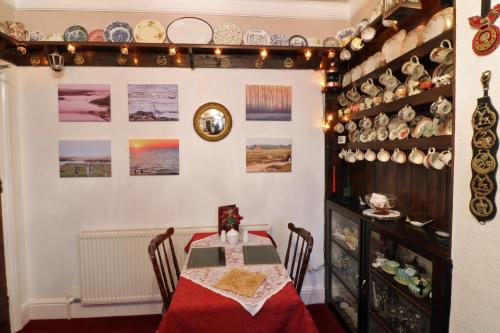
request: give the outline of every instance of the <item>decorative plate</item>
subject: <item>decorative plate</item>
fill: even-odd
[[[355,36],[357,32],[357,28],[355,27],[350,27],[341,30],[337,32],[336,36],[339,41],[341,42],[342,46],[344,46],[348,44]]]
[[[45,40],[45,34],[43,32],[37,31],[32,31],[30,34],[30,41],[41,41]]]
[[[402,29],[402,30],[392,37],[385,42],[382,48],[382,52],[387,63],[388,63],[397,58],[401,55],[402,45],[404,40],[406,36],[406,30]]]
[[[413,31],[408,32],[405,37],[403,41],[401,50],[401,54],[405,54],[410,51],[417,47],[419,43],[419,32],[415,30],[411,30]]]
[[[363,211],[363,215],[374,218],[374,219],[383,220],[396,220],[400,218],[402,214],[398,211],[393,210],[389,210],[387,215],[384,215],[376,214],[374,209],[367,209]],[[394,275],[394,273],[388,272],[386,270],[386,272]]]
[[[24,24],[20,22],[8,21],[4,21],[1,30],[6,34],[20,41],[24,41],[29,40],[30,35],[29,31],[25,28]]]
[[[166,36],[166,31],[164,26],[159,22],[155,20],[151,19],[147,19],[141,21],[134,27],[133,34],[135,42],[142,43],[164,43]]]
[[[308,42],[307,42],[306,38],[300,35],[294,35],[290,37],[289,41],[289,45],[292,46],[299,47],[303,47],[308,46]]]
[[[320,38],[312,37],[308,37],[307,40],[308,46],[313,47],[321,47],[322,45],[322,40]]]
[[[208,44],[212,41],[213,37],[213,30],[209,23],[201,19],[193,17],[183,17],[171,22],[167,28],[167,36],[170,42],[174,43],[197,44]]]
[[[242,42],[242,33],[239,27],[234,24],[230,23],[223,23],[223,24],[216,26],[214,30],[213,40],[215,44],[232,45],[240,45]]]
[[[250,29],[246,30],[245,35],[244,33],[243,41],[245,45],[270,45],[271,41],[271,38],[265,29],[258,29],[252,28]]]
[[[383,12],[383,0],[378,0],[376,5],[373,9],[372,13],[369,20],[370,23],[374,22]]]
[[[281,34],[273,34],[271,38],[271,45],[274,46],[288,46],[288,39],[285,35]]]
[[[59,33],[49,33],[46,38],[47,41],[64,41],[63,36]]]
[[[424,30],[423,35],[423,41],[426,42],[442,33],[445,30],[446,26],[446,20],[444,16],[442,15],[438,15],[433,17],[432,17],[427,24]]]
[[[354,67],[351,72],[352,80],[352,82],[354,82],[358,80],[362,77],[362,69],[361,65],[357,65],[359,66]]]
[[[107,26],[104,32],[104,38],[106,42],[112,42],[125,43],[133,41],[133,31],[129,24],[125,22],[115,21]]]
[[[95,29],[89,33],[88,40],[90,42],[105,42],[104,34],[104,30],[102,29]]]
[[[342,86],[345,87],[349,85],[350,83],[351,85],[352,80],[352,76],[351,72],[347,72],[343,77]]]
[[[88,34],[85,28],[81,26],[77,25],[73,25],[66,29],[63,36],[65,42],[66,41],[72,41],[83,42],[88,40]]]
[[[453,64],[449,65],[445,64],[441,64],[437,66],[433,73],[432,77],[433,79],[450,73],[451,77],[454,77],[454,66]]]
[[[323,42],[323,46],[328,47],[341,47],[342,45],[340,41],[337,37],[327,37]]]

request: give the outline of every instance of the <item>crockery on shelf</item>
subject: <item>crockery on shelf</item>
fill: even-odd
[[[339,105],[344,106],[346,106],[347,105],[349,101],[346,96],[344,92],[343,92],[338,96],[337,100],[339,104]]]
[[[94,29],[89,33],[88,40],[90,42],[105,42],[104,34],[104,30],[102,29]]]
[[[433,147],[429,148],[428,153],[425,158],[424,163],[423,163],[425,167],[429,169],[432,168],[439,170],[443,169],[446,165],[440,158],[440,153],[435,151],[437,150]]]
[[[350,142],[351,142],[355,143],[360,141],[360,132],[358,129],[353,132],[349,134],[349,138]]]
[[[354,102],[358,102],[361,100],[361,96],[358,92],[356,87],[352,87],[346,94],[346,97],[352,101]]]
[[[288,46],[288,40],[289,40],[285,35],[281,34],[277,33],[279,34],[273,34],[271,37],[270,45],[275,46]]]
[[[419,78],[423,75],[425,70],[424,66],[420,63],[419,58],[416,56],[412,56],[409,61],[405,62],[402,67],[402,70],[403,74],[411,76],[415,79]]]
[[[407,96],[407,90],[406,85],[402,84],[401,84],[397,86],[395,90],[395,95],[396,93],[397,98],[402,98]]]
[[[379,152],[377,154],[377,159],[381,162],[385,162],[389,161],[391,156],[389,152],[388,152],[383,148],[381,148]]]
[[[104,37],[106,42],[114,42],[127,43],[133,41],[133,31],[131,27],[128,23],[119,21],[114,21],[105,28],[104,33]]]
[[[450,74],[446,74],[442,76],[437,76],[432,78],[432,83],[437,87],[439,87],[451,84],[452,80],[452,76]]]
[[[367,18],[364,18],[358,22],[355,26],[356,29],[358,34],[364,30],[369,24],[369,22]]]
[[[338,133],[340,134],[344,132],[345,129],[343,124],[340,122],[339,122],[334,126],[334,130]]]
[[[307,39],[304,37],[300,35],[294,35],[289,38],[289,44],[290,46],[299,47],[303,47],[308,46]]]
[[[365,152],[364,156],[365,160],[370,161],[368,162],[373,162],[377,158],[377,154],[373,151],[369,149]]]
[[[322,39],[315,37],[309,37],[308,36],[307,41],[308,46],[313,47],[321,47],[323,42]]]
[[[423,91],[432,89],[433,85],[432,81],[428,80],[419,80],[420,84],[420,89]]]
[[[374,98],[370,97],[367,96],[363,98],[363,103],[365,104],[366,108],[367,109],[371,108],[373,105],[373,99]]]
[[[356,160],[360,161],[364,160],[364,154],[360,149],[356,149],[355,155],[356,159]]]
[[[441,95],[438,99],[431,104],[430,109],[431,114],[438,117],[442,117],[448,114],[452,111],[453,107],[452,103],[448,100],[442,96]]]
[[[383,141],[387,139],[389,134],[386,127],[385,126],[381,126],[376,129],[377,136],[377,140],[379,141]]]
[[[439,47],[433,49],[430,54],[429,57],[431,61],[442,64],[451,65],[454,61],[454,52],[451,41],[445,39],[441,43]]]
[[[443,15],[438,13],[432,17],[428,22],[423,32],[423,41],[426,42],[442,33],[446,30],[447,24],[447,18]]]
[[[382,48],[382,52],[387,63],[388,63],[397,58],[401,56],[402,44],[406,35],[406,30],[402,29],[396,34],[385,42]]]
[[[383,99],[384,103],[389,103],[397,99],[397,95],[392,91],[390,90],[386,90],[385,92],[384,90]]]
[[[340,151],[338,156],[340,157],[338,158],[344,159],[346,154],[347,154],[347,152],[343,147],[341,151]]]
[[[351,59],[351,53],[347,48],[343,48],[339,56],[339,58],[343,61],[347,61]]]
[[[374,83],[372,79],[370,77],[368,80],[361,85],[361,91],[368,95],[369,95],[372,97],[376,96],[380,90]]]
[[[66,29],[64,33],[63,37],[65,41],[70,41],[83,42],[88,40],[88,35],[87,31],[84,27],[77,25],[73,25]]]
[[[396,163],[401,164],[405,163],[407,158],[406,159],[406,154],[398,148],[396,148],[393,153],[391,157],[391,160]]]
[[[373,103],[376,107],[377,106],[383,103],[383,98],[384,92],[382,91],[378,93],[373,99]]]
[[[453,157],[453,153],[452,153],[451,149],[449,149],[444,151],[439,154],[439,158],[446,166],[450,166]]]
[[[408,159],[412,164],[421,165],[424,161],[426,155],[425,154],[425,153],[418,149],[414,147],[411,151],[408,157]]]
[[[342,47],[341,43],[338,39],[337,37],[327,37],[323,42],[323,46],[326,47]]]
[[[426,298],[429,294],[431,290],[431,285],[429,281],[425,279],[423,279],[419,277],[411,277],[408,283],[408,286],[413,295],[414,295],[419,298]]]
[[[349,163],[355,163],[356,161],[356,153],[349,149],[345,155],[345,160]]]
[[[392,260],[386,260],[382,266],[382,269],[387,273],[392,275],[396,275],[397,271],[397,270],[400,266],[401,265],[397,262]]]
[[[359,66],[354,67],[351,72],[352,78],[352,82],[354,82],[358,80],[362,77],[362,69],[361,65],[357,65]]]
[[[375,28],[371,27],[367,27],[362,31],[360,35],[361,39],[365,42],[369,42],[372,41],[376,34],[376,32]]]
[[[345,129],[346,128],[348,132],[352,133],[353,132],[357,129],[357,126],[355,122],[351,120],[345,125]]]
[[[364,42],[361,38],[357,37],[356,37],[352,39],[350,46],[351,50],[356,51],[356,52],[361,50],[364,46]]]
[[[410,76],[408,76],[406,81],[405,84],[407,88],[407,92],[408,96],[412,96],[421,93],[422,91],[420,84],[420,82],[418,79],[414,79]]]
[[[350,27],[341,30],[337,32],[336,36],[343,46],[347,45],[357,33],[357,29],[354,27]]]
[[[26,28],[23,23],[19,22],[11,21],[4,21],[1,26],[1,30],[6,34],[14,38],[19,41],[28,41],[30,38],[30,34],[28,30]]]
[[[43,32],[37,31],[32,31],[30,34],[30,41],[43,41],[45,38],[45,34]]]
[[[342,85],[344,87],[345,87],[352,83],[352,77],[350,72],[348,72],[343,76]]]
[[[47,41],[64,41],[62,34],[58,33],[49,33],[46,38]]]
[[[134,28],[133,33],[135,42],[142,43],[164,43],[166,36],[166,31],[164,26],[159,22],[155,20],[151,19],[146,19],[138,22]]]
[[[422,227],[434,221],[433,219],[430,219],[426,221],[417,221],[413,220],[408,217],[407,218],[407,222],[416,227]]]
[[[416,115],[416,111],[408,104],[398,112],[398,117],[403,120],[407,122],[411,122],[415,117]]]
[[[387,68],[387,69],[384,73],[380,75],[379,80],[380,84],[387,88],[385,89],[388,90],[393,91],[400,83],[398,79],[393,75],[391,68]]]
[[[213,30],[209,23],[201,19],[193,17],[182,17],[170,23],[167,28],[167,38],[172,43],[183,44],[209,44],[213,38]]]
[[[381,126],[387,126],[389,123],[389,118],[385,113],[381,113],[377,115],[374,120],[374,126],[378,127]]]
[[[422,43],[423,39],[423,32],[424,26],[420,26],[415,29],[407,33],[404,40],[402,44],[402,47],[401,54],[405,54],[416,48],[416,47]]]
[[[241,45],[243,37],[240,29],[237,25],[230,23],[224,23],[219,25],[214,28],[213,40],[215,44],[230,45]]]

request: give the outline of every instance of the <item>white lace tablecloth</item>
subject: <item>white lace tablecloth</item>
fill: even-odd
[[[243,256],[242,245],[272,245],[269,238],[256,235],[250,234],[248,243],[239,242],[238,245],[231,245],[220,242],[218,234],[216,234],[191,243],[188,258],[192,248],[221,247],[225,247],[225,254],[226,266],[222,267],[192,268],[187,268],[187,259],[182,271],[181,276],[190,280],[216,293],[234,300],[241,304],[252,316],[256,315],[268,299],[281,290],[290,280],[289,275],[282,264],[268,265],[253,265],[245,266]],[[241,268],[247,271],[255,272],[264,274],[267,278],[259,287],[256,292],[252,297],[247,297],[242,295],[212,287],[224,274],[234,268]]]

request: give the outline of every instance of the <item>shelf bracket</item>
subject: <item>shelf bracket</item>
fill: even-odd
[[[191,69],[193,70],[195,69],[193,53],[193,49],[190,47],[189,49],[188,47],[189,60],[189,64]]]

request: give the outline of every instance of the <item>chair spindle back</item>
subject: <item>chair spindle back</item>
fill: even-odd
[[[292,244],[293,246],[293,257],[291,260],[290,276],[297,291],[300,293],[301,289],[313,246],[313,238],[310,232],[302,228],[295,227],[293,223],[289,223],[288,226],[290,233],[284,264],[288,271]],[[293,241],[294,235],[296,235],[294,243]]]

